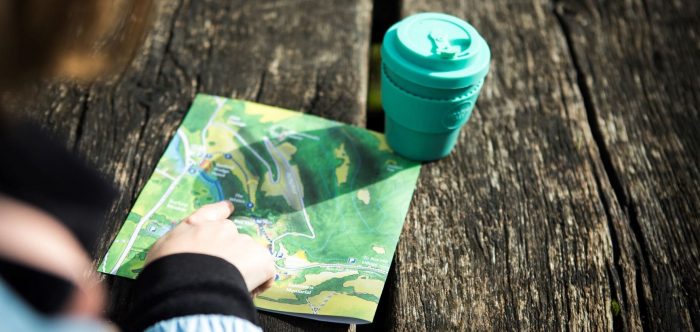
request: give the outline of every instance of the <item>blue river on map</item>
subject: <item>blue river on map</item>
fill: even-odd
[[[185,166],[184,162],[181,155],[180,156],[179,150],[181,142],[179,135],[175,135],[172,140],[165,152],[164,157],[176,162],[175,169],[176,172],[181,172]]]
[[[199,177],[204,180],[205,183],[208,184],[211,189],[216,189],[214,190],[210,190],[210,192],[214,192],[216,194],[215,201],[219,201],[224,199],[224,195],[223,190],[220,183],[217,179],[211,177],[206,173],[204,171],[200,171],[199,173]]]

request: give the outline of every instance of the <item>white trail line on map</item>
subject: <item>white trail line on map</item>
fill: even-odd
[[[305,237],[311,239],[315,239],[316,235],[313,227],[311,223],[300,191],[300,187],[293,175],[292,177],[293,172],[288,160],[270,141],[268,137],[263,137],[265,145],[271,155],[275,154],[278,158],[272,158],[278,171],[278,175],[280,174],[277,159],[281,159],[284,163],[284,167],[287,169],[288,181],[297,194],[301,208],[307,227],[310,231],[311,235],[295,232],[284,233],[275,238],[271,242],[271,250],[275,252],[275,243],[283,238],[287,236],[296,236]],[[359,266],[351,264],[311,264],[301,267],[290,268],[279,265],[276,260],[275,264],[278,269],[285,270],[302,270],[315,267],[334,268],[342,268],[356,270],[363,270],[381,274],[385,274],[389,271],[376,268],[364,266]]]
[[[116,274],[126,258],[138,236],[138,234],[143,226],[167,199],[177,186],[177,185],[184,175],[187,174],[190,165],[188,165],[171,183],[166,191],[156,205],[143,216],[137,225],[126,246],[110,273],[112,274]],[[221,98],[216,98],[217,108],[212,114],[206,127],[202,131],[202,138],[205,138],[205,133],[214,118],[221,109],[225,103],[225,99]],[[190,156],[189,143],[184,133],[178,128],[177,134],[181,139],[185,148],[185,160],[189,161]],[[201,144],[205,144],[204,140]]]
[[[282,234],[271,241],[271,247],[274,252],[275,248],[275,242],[287,236],[297,236],[306,237],[312,239],[316,238],[315,230],[311,224],[300,190],[300,187],[296,179],[292,176],[293,172],[288,160],[270,141],[268,137],[263,137],[264,142],[268,152],[273,158],[274,165],[277,171],[277,179],[273,178],[273,174],[272,169],[266,161],[257,151],[250,147],[244,138],[239,134],[227,126],[219,124],[214,124],[229,132],[260,161],[264,164],[268,171],[269,177],[273,183],[278,183],[280,175],[280,166],[277,161],[278,158],[284,161],[283,167],[284,166],[288,175],[288,182],[296,193],[296,196],[299,202],[304,219],[311,235],[295,232],[286,233]]]
[[[334,268],[336,269],[341,268],[351,270],[362,270],[376,273],[380,274],[384,274],[388,273],[388,269],[381,269],[368,266],[362,266],[346,264],[333,264],[329,263],[327,264],[317,263],[315,264],[311,264],[299,267],[284,267],[277,265],[277,267],[283,270],[291,271],[295,271],[308,269],[317,267],[326,268]]]
[[[250,147],[245,139],[236,132],[229,127],[222,124],[213,124],[222,128],[230,133],[247,149],[267,168],[271,181],[276,184],[279,179],[279,171],[277,178],[273,178],[273,174],[272,169],[265,159],[260,156],[257,151]]]
[[[287,236],[296,236],[305,237],[311,239],[315,239],[316,235],[313,227],[312,226],[302,197],[303,195],[300,191],[300,187],[296,179],[293,175],[293,171],[289,162],[283,154],[271,143],[267,137],[263,137],[265,145],[271,155],[275,155],[283,161],[283,166],[285,167],[288,177],[287,181],[295,192],[300,205],[303,216],[311,235],[295,232],[291,232],[282,234],[271,241],[271,249],[275,251],[275,242]],[[279,175],[279,165],[277,165],[276,158],[273,157],[276,167],[278,167],[278,177]]]
[[[156,169],[156,173],[157,173],[171,180],[175,180],[175,178],[171,175],[164,171],[159,169]]]
[[[307,303],[310,307],[313,313],[313,314],[318,315],[319,310],[324,306],[325,306],[330,299],[337,293],[335,292],[331,292],[328,296],[324,298],[318,306],[314,306],[311,302],[309,302],[308,298],[306,299]]]

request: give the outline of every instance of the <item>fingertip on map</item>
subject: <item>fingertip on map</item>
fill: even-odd
[[[235,207],[233,203],[231,201],[227,200],[223,201],[226,202],[227,205],[231,214],[232,213],[235,211]]]

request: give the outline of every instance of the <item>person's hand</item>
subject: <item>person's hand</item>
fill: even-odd
[[[250,236],[238,233],[237,228],[233,222],[227,219],[233,211],[233,205],[227,201],[220,202],[203,206],[161,238],[151,248],[146,260],[146,265],[159,258],[178,253],[199,253],[219,257],[233,264],[241,273],[246,283],[247,289],[255,295],[270,287],[275,273],[274,260],[265,247],[253,240]]]

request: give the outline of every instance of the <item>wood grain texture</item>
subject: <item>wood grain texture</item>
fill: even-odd
[[[613,224],[618,254],[615,265],[621,277],[616,287],[627,325],[660,331],[680,331],[700,328],[700,190],[700,53],[700,4],[696,1],[664,1],[636,0],[623,2],[563,1],[556,4],[556,12],[567,35],[579,76],[579,82],[589,114],[589,119],[602,154],[615,195],[614,199],[624,212],[624,224]]]
[[[67,142],[70,147],[98,169],[120,189],[120,196],[108,217],[109,226],[96,257],[102,257],[119,229],[138,193],[145,184],[197,92],[245,99],[306,112],[349,123],[363,125],[365,120],[365,102],[368,66],[367,61],[370,33],[371,1],[316,1],[308,0],[208,1],[180,0],[160,2],[154,28],[147,40],[143,52],[126,72],[111,81],[84,87],[58,83],[38,85],[34,90],[35,97],[23,109]],[[355,328],[347,325],[332,324],[263,313],[259,316],[265,329],[286,331],[303,330],[346,330]],[[111,301],[108,311],[109,316],[117,322],[125,320],[130,300],[130,280],[111,276],[106,278],[110,288]]]
[[[444,160],[425,164],[374,324],[358,330],[608,330],[612,329],[689,330],[700,326],[700,155],[699,146],[700,64],[699,5],[691,0],[576,1],[572,0],[445,0],[403,0],[402,15],[428,10],[447,12],[466,19],[478,29],[492,48],[494,62],[476,110],[464,129],[454,153]],[[59,83],[38,85],[30,102],[21,108],[55,133],[120,188],[121,195],[108,216],[109,228],[95,257],[102,257],[197,92],[247,99],[303,111],[354,124],[364,125],[371,1],[272,1],[213,1],[175,0],[161,2],[155,26],[140,56],[129,70],[111,81],[84,87]],[[321,323],[274,314],[260,314],[267,330],[353,330],[354,326]],[[130,280],[106,276],[111,295],[109,314],[116,321],[125,320],[130,299]]]
[[[474,25],[491,46],[493,56],[491,69],[474,114],[463,130],[454,153],[447,158],[424,166],[397,252],[391,296],[387,302],[394,314],[381,324],[383,328],[401,330],[611,330],[615,324],[611,309],[613,297],[608,275],[615,272],[609,218],[622,223],[622,214],[607,213],[605,193],[612,194],[587,118],[587,112],[577,84],[576,70],[568,50],[565,37],[550,4],[545,1],[441,1],[405,0],[401,8],[404,16],[421,11],[441,11],[461,17]]]
[[[381,323],[383,327],[401,330],[430,329],[641,330],[690,330],[700,325],[698,235],[699,230],[698,161],[698,101],[700,45],[697,34],[698,4],[691,1],[604,1],[497,1],[489,2],[404,0],[402,15],[423,11],[444,11],[464,18],[476,26],[492,47],[494,62],[475,113],[465,129],[455,153],[447,159],[425,166],[397,254],[390,300],[385,302],[395,314]]]

